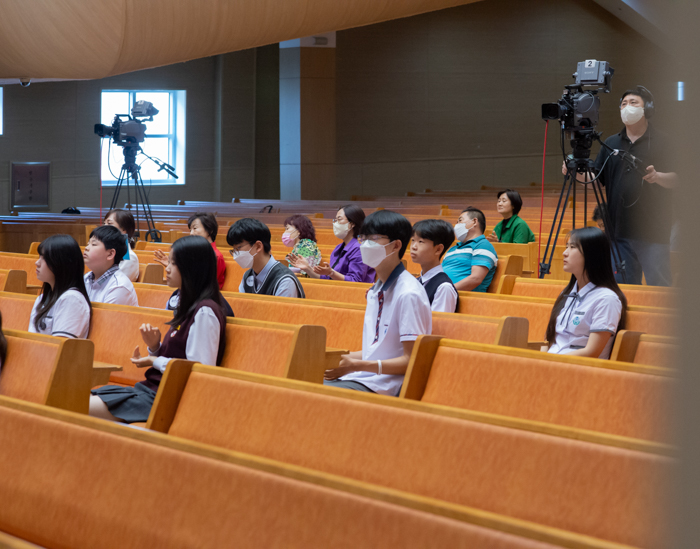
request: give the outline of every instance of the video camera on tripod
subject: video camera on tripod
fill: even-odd
[[[136,155],[140,152],[159,166],[159,171],[164,170],[173,177],[177,178],[173,167],[144,153],[139,144],[144,142],[146,129],[145,121],[153,121],[153,116],[159,113],[150,101],[138,100],[131,109],[131,114],[116,114],[111,126],[103,124],[95,124],[94,129],[95,134],[102,138],[111,138],[115,144],[123,148],[123,152],[125,159],[116,186],[110,209],[114,209],[117,205],[118,198],[122,186],[125,182],[127,186],[127,193],[129,193],[128,180],[133,179],[136,193],[136,219],[138,232],[138,213],[140,200],[148,228],[146,237],[150,237],[152,241],[161,242],[161,234],[156,229],[147,195],[145,191],[140,173],[140,167],[136,162]]]
[[[595,130],[599,119],[600,98],[598,92],[610,93],[614,69],[605,61],[588,60],[578,63],[576,72],[572,75],[576,84],[567,85],[561,99],[555,103],[542,104],[542,119],[547,120],[559,120],[561,127],[561,144],[567,170],[543,259],[539,266],[539,277],[542,278],[549,273],[559,234],[570,195],[573,190],[572,225],[576,227],[576,190],[577,174],[584,174],[584,227],[587,219],[587,197],[588,183],[592,188],[598,205],[603,213],[607,236],[610,240],[613,257],[617,270],[625,280],[625,266],[621,258],[614,233],[614,224],[609,215],[603,188],[596,177],[588,178],[594,171],[594,162],[589,158],[593,141],[598,141],[604,146],[600,139],[601,134]],[[567,155],[565,149],[565,135],[569,138],[573,153]],[[624,158],[629,162],[637,159]]]

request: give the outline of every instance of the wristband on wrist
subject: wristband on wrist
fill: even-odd
[[[378,375],[382,375],[382,361],[380,360],[378,360]]]

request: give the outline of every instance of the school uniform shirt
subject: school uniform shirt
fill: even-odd
[[[380,280],[370,288],[367,294],[367,305],[364,320],[362,354],[362,360],[385,360],[403,356],[403,342],[415,341],[420,334],[432,334],[432,314],[426,292],[416,278],[405,270],[404,264],[399,264],[383,285]],[[394,396],[398,395],[404,380],[404,375],[380,375],[370,372],[353,372],[339,378],[343,380],[351,380],[361,383],[376,393]]]
[[[548,353],[567,354],[575,350],[585,348],[591,333],[600,332],[610,332],[614,337],[620,320],[622,309],[622,304],[618,296],[612,290],[589,283],[579,291],[576,282],[556,320],[556,332],[555,341],[549,349]],[[609,358],[613,344],[612,336],[598,358],[605,359]]]
[[[106,303],[134,306],[138,306],[138,298],[132,283],[119,267],[115,265],[98,278],[96,280],[93,271],[89,272],[84,276],[85,286],[91,302]]]
[[[474,239],[459,243],[450,248],[443,259],[442,266],[445,272],[455,284],[461,280],[471,275],[473,266],[482,266],[487,268],[488,272],[481,284],[471,291],[478,292],[486,292],[494,276],[498,260],[495,249],[491,243],[482,234]]]
[[[439,285],[435,293],[431,306],[431,311],[442,312],[448,312],[452,313],[456,312],[458,294],[453,284],[446,282]],[[424,286],[433,278],[440,273],[444,272],[441,264],[429,270],[426,274],[421,273],[418,281]]]
[[[119,269],[127,276],[130,281],[135,282],[138,280],[139,274],[139,263],[138,256],[130,248],[128,251],[128,259],[126,255],[119,265]]]
[[[221,324],[211,307],[203,306],[195,313],[194,321],[189,329],[186,342],[185,359],[207,365],[217,366],[217,357],[219,353],[220,341]],[[154,359],[153,368],[164,373],[168,362],[173,358],[158,356]],[[149,356],[157,356],[160,346],[154,350],[148,349]]]
[[[296,284],[291,278],[287,278],[280,281],[276,291],[275,296],[291,297],[296,298],[300,297]],[[254,286],[256,291],[263,286],[268,274],[274,265],[278,263],[271,254],[269,261],[262,270],[258,274],[254,274]],[[239,286],[239,293],[245,293],[244,281],[242,280]]]
[[[35,326],[35,320],[38,307],[41,300],[41,295],[37,297],[31,312],[28,330],[30,332],[69,338],[87,338],[90,324],[90,307],[82,294],[75,289],[69,289],[60,296],[48,313],[42,320],[38,330]]]

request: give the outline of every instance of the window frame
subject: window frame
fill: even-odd
[[[169,112],[165,113],[162,108],[156,117],[168,116],[170,133],[161,133],[157,134],[148,132],[148,121],[143,121],[147,124],[146,138],[144,142],[139,144],[143,149],[144,153],[149,154],[148,144],[150,138],[168,138],[168,158],[160,158],[160,160],[174,167],[179,178],[175,179],[164,171],[160,172],[167,177],[160,179],[142,178],[145,185],[163,186],[170,185],[185,185],[185,155],[186,139],[185,130],[186,90],[158,89],[119,89],[109,88],[100,90],[100,112],[102,112],[102,105],[105,93],[128,93],[129,113],[113,113],[115,114],[130,114],[132,108],[137,99],[137,94],[150,93],[167,93],[170,99]],[[102,152],[99,160],[101,161],[100,176],[102,186],[114,186],[118,183],[114,175],[118,176],[121,169],[121,163],[116,167],[112,164],[107,172],[108,176],[105,178]],[[109,158],[109,147],[121,148],[110,139],[103,139],[102,148],[107,147],[106,158]],[[137,158],[138,164],[152,162],[143,155]],[[113,120],[101,122],[110,125]]]

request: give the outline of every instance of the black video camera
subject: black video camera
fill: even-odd
[[[139,118],[144,118],[148,121],[152,121],[154,116],[160,112],[150,102],[141,100],[136,102],[134,106],[131,110],[131,115],[117,114],[111,126],[100,124],[95,124],[94,129],[95,134],[102,138],[112,138],[115,144],[122,146],[139,143],[143,142],[145,138],[146,126]],[[128,119],[125,121],[121,120],[124,116]]]

